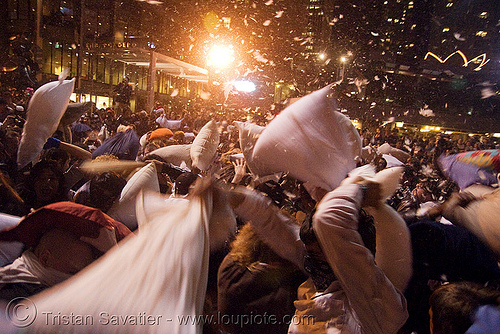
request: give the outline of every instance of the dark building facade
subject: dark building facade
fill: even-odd
[[[148,91],[154,91],[155,99],[166,99],[174,90],[179,97],[188,99],[199,96],[206,85],[207,77],[204,69],[164,55],[158,50],[156,41],[159,35],[160,27],[164,26],[164,6],[159,6],[162,2],[117,1],[75,0],[3,0],[6,10],[1,16],[1,22],[6,29],[2,30],[1,41],[6,59],[10,59],[21,70],[26,61],[32,61],[37,68],[31,74],[31,83],[28,79],[23,85],[33,87],[54,79],[65,69],[69,70],[69,76],[77,79],[73,101],[94,101],[98,108],[112,105],[112,89],[127,75],[134,88],[131,109],[148,107]],[[154,51],[157,61],[153,83],[151,81],[151,56]],[[21,43],[27,51],[25,60],[16,54],[16,45]]]

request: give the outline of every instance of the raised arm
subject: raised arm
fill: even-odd
[[[283,258],[293,263],[302,270],[305,250],[304,246],[300,239],[299,235],[300,227],[294,218],[284,213],[274,204],[270,198],[260,192],[243,187],[237,187],[231,191],[230,200],[235,212],[242,220],[251,222],[256,232],[263,241],[277,254]]]
[[[370,251],[366,248],[358,231],[359,210],[364,199],[364,190],[359,184],[347,184],[339,187],[325,196],[319,204],[313,220],[313,226],[327,260],[341,284],[350,304],[356,313],[362,325],[364,333],[395,333],[404,323],[408,316],[405,299],[400,291],[398,291],[382,270],[375,264],[375,260]]]
[[[466,228],[491,249],[500,260],[500,234],[498,226],[498,220],[494,218],[498,213],[500,209],[500,201],[497,199],[500,198],[500,193],[498,190],[481,198],[476,198],[469,192],[455,193],[442,205],[442,215],[454,224]]]

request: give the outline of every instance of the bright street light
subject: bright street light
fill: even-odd
[[[238,91],[245,92],[249,93],[255,91],[256,87],[255,83],[251,82],[253,81],[241,80],[237,80],[239,81],[234,81],[233,84],[234,89]]]
[[[234,51],[232,46],[214,45],[210,50],[208,54],[207,65],[214,68],[219,69],[227,68],[234,60]]]
[[[340,60],[341,60],[342,63],[345,63],[347,60],[348,59],[344,56],[342,56]]]
[[[320,60],[324,60],[326,57],[327,56],[323,53],[321,53],[320,52],[319,57]]]

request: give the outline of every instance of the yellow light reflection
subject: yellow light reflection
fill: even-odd
[[[480,62],[479,66],[473,69],[475,71],[479,71],[484,65],[490,61],[490,59],[486,59],[486,53],[484,53],[470,60],[468,60],[464,53],[462,51],[458,50],[452,53],[443,60],[438,56],[435,54],[431,52],[429,52],[425,55],[424,60],[425,60],[430,56],[434,57],[437,60],[441,63],[444,63],[449,59],[456,54],[460,55],[462,57],[463,63],[464,61],[463,67],[467,67],[470,63],[474,63],[480,60]]]

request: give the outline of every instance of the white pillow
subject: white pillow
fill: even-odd
[[[233,210],[229,204],[227,193],[215,187],[212,187],[212,215],[209,221],[210,250],[215,251],[220,249],[225,246],[226,241],[232,239],[236,233],[237,227],[236,217]],[[177,197],[167,197],[163,194],[147,191],[141,191],[137,197],[136,202],[137,221],[139,228],[139,233],[148,224],[169,211],[173,213],[186,207],[189,206],[189,197],[185,198]]]
[[[382,154],[382,158],[387,161],[387,168],[399,166],[404,166],[404,163],[403,163],[399,160],[393,156],[388,154]]]
[[[121,193],[119,200],[114,204],[107,214],[113,218],[125,224],[129,229],[133,231],[137,228],[136,205],[136,198],[141,190],[148,191],[154,191],[159,192],[160,190],[156,167],[154,163],[150,163],[142,168],[131,177],[127,182]]]
[[[18,224],[22,217],[20,217],[3,213],[0,213],[0,232],[2,231],[9,230],[13,228]]]
[[[192,162],[192,166],[200,169],[201,170],[207,170],[209,167],[215,156],[217,148],[219,144],[220,137],[217,125],[215,121],[212,120],[203,126],[198,134],[195,138],[193,142],[190,150],[190,154]]]
[[[147,135],[149,134],[145,133],[147,134],[142,135],[139,141],[139,142],[141,146],[142,149],[143,147],[143,150],[147,143]]]
[[[379,154],[386,154],[391,155],[396,158],[403,163],[407,161],[410,156],[410,154],[406,152],[399,149],[393,147],[389,144],[387,143],[383,143],[377,150]]]
[[[62,117],[69,103],[70,96],[73,91],[75,78],[68,80],[62,80],[50,82],[42,86],[36,90],[28,105],[27,118],[23,128],[23,131],[17,154],[17,159],[18,167],[22,168],[35,159],[42,150],[45,143],[50,136],[55,132]]]
[[[183,119],[179,120],[170,120],[165,117],[167,116],[162,115],[156,119],[156,123],[160,125],[161,127],[175,130],[180,129],[182,122]]]
[[[233,123],[237,126],[239,133],[239,137],[240,147],[247,163],[247,166],[254,175],[254,167],[252,155],[254,150],[255,144],[261,133],[264,131],[265,127],[259,126],[253,123],[245,122],[234,121]]]
[[[384,169],[376,174],[375,169],[373,165],[368,164],[357,168],[353,170],[349,173],[349,177],[342,181],[342,184],[358,183],[362,183],[364,180],[368,180],[377,183],[381,184],[381,198],[386,199],[390,198],[398,188],[400,184],[401,177],[404,171],[404,167],[393,167]]]
[[[401,178],[404,171],[404,167],[390,167],[392,168],[387,168],[377,173],[371,180],[381,185],[381,197],[385,199],[390,198],[398,188],[400,184]]]
[[[136,211],[139,234],[147,224],[160,216],[165,215],[168,211],[175,212],[179,210],[184,210],[189,205],[189,201],[187,198],[179,197],[169,197],[162,193],[140,190],[138,195],[136,198]]]
[[[181,166],[182,162],[185,162],[188,168],[191,168],[192,164],[191,157],[190,153],[192,144],[187,144],[185,145],[171,145],[157,149],[149,153],[149,155],[157,155],[163,159],[164,161],[172,164],[176,166]]]
[[[280,171],[289,173],[292,177],[307,182],[311,188],[321,188],[327,191],[335,189],[346,176],[348,172],[356,167],[356,160],[361,156],[361,139],[356,129],[348,118],[339,112],[337,101],[332,95],[331,87],[327,86],[302,98],[285,109],[268,125],[257,140],[253,154],[254,172],[260,175],[265,175]]]
[[[194,322],[181,325],[177,322],[178,317],[194,318],[203,313],[208,278],[209,250],[208,220],[211,214],[211,198],[208,194],[191,198],[187,205],[181,205],[175,210],[168,210],[156,216],[140,230],[138,234],[127,238],[110,250],[100,259],[66,281],[31,298],[39,313],[50,312],[54,314],[80,314],[95,320],[81,323],[73,322],[69,324],[58,321],[47,323],[42,315],[36,318],[29,328],[35,332],[126,333],[202,333],[203,322]]]
[[[24,248],[24,244],[20,242],[14,241],[0,241],[0,267],[2,267],[13,262],[16,258],[20,256]],[[8,230],[14,228],[18,224],[22,217],[15,216],[3,213],[0,213],[0,231]]]

